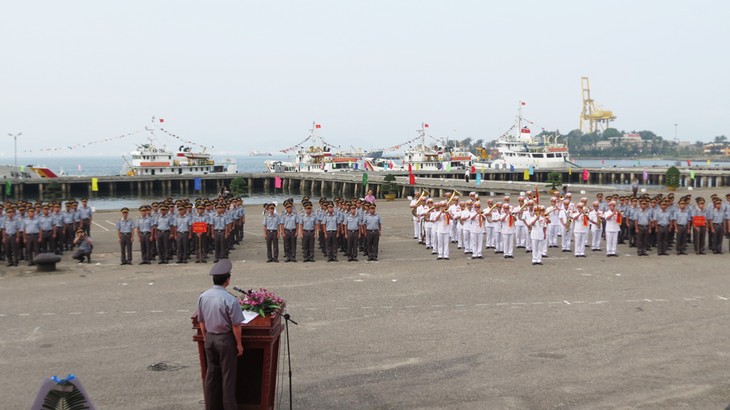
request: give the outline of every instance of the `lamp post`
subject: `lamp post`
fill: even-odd
[[[20,132],[15,134],[9,133],[8,134],[8,135],[14,138],[14,165],[16,169],[16,173],[18,168],[17,157],[17,137],[22,135],[22,132]]]

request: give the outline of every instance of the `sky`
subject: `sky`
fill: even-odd
[[[23,132],[18,139],[18,156],[121,155],[144,141],[144,133],[116,138],[148,127],[153,116],[166,120],[161,125],[174,134],[206,146],[215,154],[246,154],[252,150],[276,152],[304,140],[314,122],[321,124],[320,135],[335,146],[371,149],[389,147],[412,139],[422,123],[429,123],[429,134],[439,138],[494,140],[512,126],[520,100],[526,102],[522,114],[537,127],[565,132],[578,128],[581,107],[581,75],[590,77],[592,98],[619,118],[611,125],[622,131],[651,130],[667,139],[703,141],[730,134],[727,116],[730,111],[730,56],[726,44],[730,36],[730,2],[724,1],[485,1],[377,0],[241,1],[133,0],[119,1],[7,1],[0,9],[0,163],[14,155],[11,133]],[[177,147],[177,140],[160,138],[160,142]]]

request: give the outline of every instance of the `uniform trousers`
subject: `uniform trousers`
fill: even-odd
[[[81,222],[81,229],[83,229],[85,234],[88,236],[90,236],[90,232],[91,220],[89,219],[82,219]]]
[[[636,234],[637,252],[639,255],[646,254],[648,245],[649,230],[648,226],[639,225],[638,229],[638,233]]]
[[[713,226],[714,231],[711,235],[710,247],[713,252],[722,253],[722,246],[724,234],[724,227],[723,223],[714,223]]]
[[[46,230],[41,232],[41,237],[40,252],[55,252],[55,241],[53,237],[54,230]]]
[[[284,254],[286,259],[291,260],[296,260],[296,252],[297,232],[295,228],[291,230],[285,230],[284,237]]]
[[[337,260],[337,231],[327,231],[325,243],[326,247],[326,255],[329,260]]]
[[[438,252],[438,257],[443,258],[449,258],[449,236],[450,236],[448,232],[438,232],[437,248]]]
[[[314,230],[303,230],[302,243],[302,249],[303,257],[305,261],[314,259],[315,238],[315,234]]]
[[[561,226],[561,233],[562,235],[561,240],[562,250],[565,250],[570,251],[571,247],[571,240],[573,235],[571,235],[571,228],[567,228],[563,226]]]
[[[379,230],[367,230],[366,235],[367,239],[368,259],[377,259],[379,250]],[[448,238],[447,240],[447,246],[448,244]]]
[[[547,242],[548,246],[557,247],[557,241],[558,235],[560,231],[562,228],[562,226],[558,224],[552,224],[548,225],[548,235]]]
[[[669,226],[665,226],[657,225],[657,248],[658,254],[666,254],[668,249],[669,243]]]
[[[74,228],[74,224],[72,223],[67,223],[69,224],[65,224],[63,229],[65,242],[64,243],[64,250],[72,250],[74,246],[73,244],[73,240],[75,235]]]
[[[617,247],[619,232],[610,232],[606,231],[606,255],[613,255],[617,254]]]
[[[6,258],[6,247],[3,240],[4,236],[3,234],[4,230],[1,225],[0,227],[0,261],[4,261]]]
[[[17,233],[13,234],[7,234],[7,243],[5,243],[5,248],[7,263],[8,265],[17,264],[19,259],[19,254],[17,236],[20,234]]]
[[[495,230],[494,226],[489,223],[486,227],[486,233],[485,244],[486,248],[494,248],[495,246]]]
[[[63,225],[58,226],[58,224],[55,228],[56,233],[56,237],[54,241],[54,250],[58,255],[62,254],[64,246],[65,246],[65,236],[64,229]]]
[[[414,234],[413,233],[414,238],[418,239],[419,242],[421,242],[421,226],[419,221],[414,220],[413,222]]]
[[[470,233],[470,242],[472,246],[473,257],[481,257],[482,255],[483,243],[484,237],[482,229],[477,230],[472,230]]]
[[[535,263],[541,263],[542,261],[542,253],[540,250],[543,248],[545,241],[544,239],[531,239],[531,245],[533,250],[532,255],[532,262]],[[538,228],[536,229],[540,229],[542,228]]]
[[[151,232],[140,232],[140,246],[141,258],[143,262],[148,262],[152,259],[151,236]]]
[[[459,224],[453,223],[449,225],[448,234],[449,232],[449,241],[452,242],[458,242],[458,230]],[[434,230],[435,232],[436,230],[436,236],[438,236],[437,228],[435,225]]]
[[[33,258],[38,254],[39,246],[39,235],[37,232],[32,234],[26,234],[26,238],[25,249],[26,253],[25,256],[25,260],[29,262],[29,263],[33,263]]]
[[[498,252],[503,253],[504,251],[504,245],[503,236],[502,232],[498,229],[495,228],[495,252]]]
[[[433,247],[432,239],[433,227],[433,223],[427,222],[425,224],[425,245],[429,248]]]
[[[463,248],[464,243],[463,240],[463,225],[462,223],[453,221],[455,222],[452,223],[456,225],[456,231],[457,245],[459,249]]]
[[[513,256],[514,248],[514,239],[515,235],[513,232],[507,233],[503,232],[501,235],[502,235],[503,243],[503,251],[505,256]]]
[[[705,225],[700,227],[695,227],[693,230],[693,240],[696,254],[704,254],[705,250],[705,246],[707,234],[707,229]]]
[[[177,259],[178,262],[184,262],[188,260],[189,256],[189,232],[178,231],[176,234]]]
[[[462,229],[462,240],[464,253],[470,253],[472,252],[472,248],[470,240],[471,238],[471,228],[469,227],[465,227],[463,228]]]
[[[156,231],[157,248],[159,253],[161,263],[162,262],[168,262],[171,256],[171,249],[170,244],[169,231],[165,230],[163,231]]]
[[[279,254],[279,250],[278,231],[274,230],[267,230],[266,235],[267,260],[269,261],[273,260],[277,262]],[[216,243],[216,256],[218,251],[218,247]],[[218,256],[215,257],[218,259]]]
[[[688,234],[686,225],[677,225],[677,233],[676,250],[677,254],[681,254],[686,252]]]
[[[359,230],[348,230],[347,238],[347,252],[346,254],[350,260],[357,258],[358,254],[358,244],[359,234],[358,236]]]
[[[574,231],[574,255],[581,256],[585,255],[585,246],[587,239],[588,232],[584,231]]]
[[[120,240],[119,238],[121,257],[121,263],[132,262],[132,233],[120,233]]]
[[[238,357],[237,342],[232,332],[220,334],[215,334],[207,332],[204,343],[207,365],[205,383],[205,410],[238,410],[236,397]]]
[[[438,230],[436,226],[434,225],[431,230],[431,237],[430,239],[432,254],[436,254],[437,252],[438,236]],[[449,232],[449,238],[446,242],[451,242],[451,236]]]
[[[519,249],[520,247],[525,248],[528,241],[529,241],[528,236],[528,230],[526,225],[522,224],[515,224],[516,232],[516,245]]]
[[[603,228],[598,226],[592,225],[590,230],[591,236],[591,248],[594,250],[600,250],[601,245],[601,241],[603,234]]]
[[[223,228],[218,230],[214,230],[213,236],[214,242],[214,255],[216,260],[224,259],[228,257],[228,250],[226,244],[225,231]],[[267,248],[268,246],[268,232],[267,234]],[[278,241],[277,243],[277,254],[278,252]]]

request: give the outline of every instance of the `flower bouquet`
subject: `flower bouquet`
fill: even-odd
[[[274,294],[274,293],[262,288],[258,290],[247,290],[239,300],[240,300],[241,309],[258,313],[260,317],[265,317],[275,311],[281,309],[284,303],[284,300]]]

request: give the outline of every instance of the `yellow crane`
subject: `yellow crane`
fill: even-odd
[[[592,133],[598,131],[604,131],[609,125],[610,121],[614,121],[616,118],[612,111],[603,109],[594,102],[590,95],[590,85],[588,77],[581,77],[583,109],[580,118],[580,124],[579,129],[583,132],[588,132]]]

